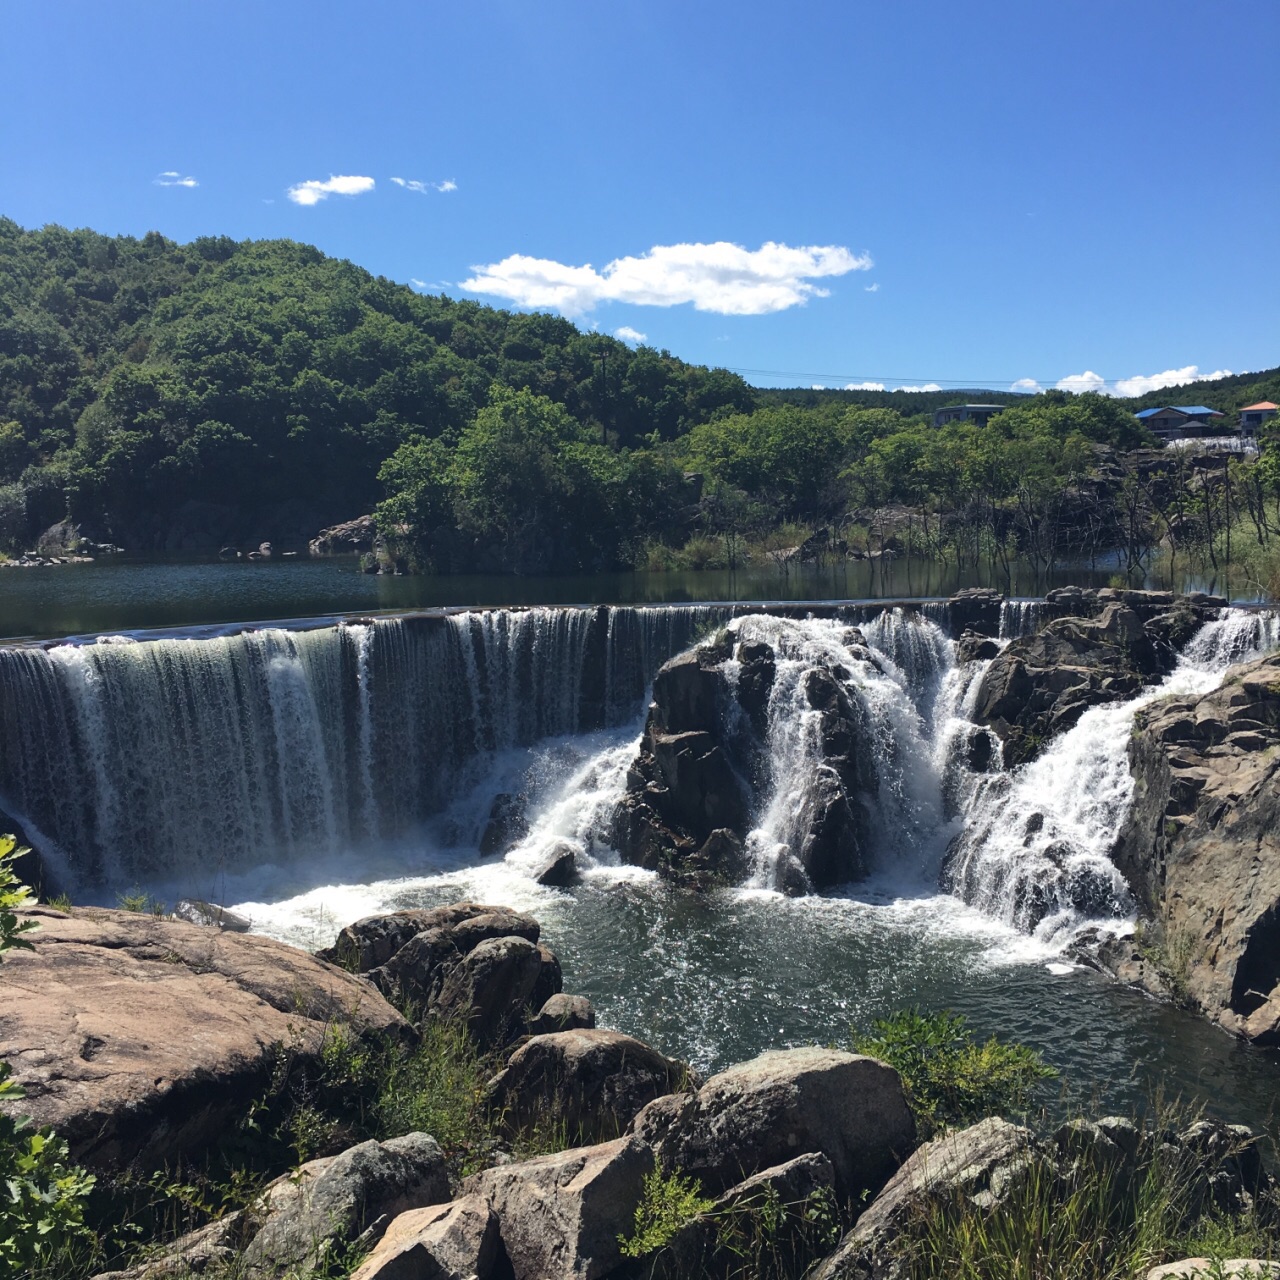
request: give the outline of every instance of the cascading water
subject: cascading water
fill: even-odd
[[[858,634],[840,617],[796,618],[715,608],[530,609],[357,622],[306,631],[269,629],[226,636],[0,650],[0,805],[24,826],[72,890],[112,889],[270,863],[298,864],[411,836],[433,819],[446,846],[473,850],[495,793],[519,793],[530,826],[509,854],[514,868],[533,868],[554,841],[569,841],[588,866],[617,860],[608,843],[608,816],[623,791],[648,685],[659,664],[725,622],[737,640],[769,644],[776,657],[749,850],[755,888],[777,888],[802,844],[825,781],[821,720],[805,685],[818,670],[839,685],[858,724],[857,796],[872,870],[927,891],[942,872],[947,888],[991,917],[1052,942],[1086,918],[1122,919],[1132,906],[1109,854],[1131,798],[1126,748],[1134,711],[1153,697],[1210,688],[1228,665],[1280,644],[1277,614],[1226,609],[1191,640],[1173,677],[1128,703],[1092,709],[1035,762],[1011,772],[986,771],[996,740],[971,722],[985,661],[958,663],[941,607],[865,609]],[[1034,610],[1006,610],[1002,631],[1034,626]]]
[[[319,858],[371,840],[400,838],[453,801],[462,772],[484,754],[630,720],[657,666],[727,616],[726,610],[700,607],[663,609],[534,609],[373,621],[299,631],[268,629],[212,638],[178,638],[0,650],[0,806],[25,828],[66,886],[80,891],[256,864]]]
[[[999,639],[1010,640],[1036,633],[1045,615],[1044,601],[1032,599],[1006,599],[1001,602],[999,632]]]

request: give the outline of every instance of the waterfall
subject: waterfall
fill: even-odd
[[[451,803],[462,771],[480,755],[634,719],[656,667],[727,617],[727,611],[700,607],[501,610],[359,622],[307,630],[263,629],[222,636],[0,649],[0,808],[20,822],[66,887],[82,890],[336,854],[354,845],[404,836]]]
[[[999,632],[999,639],[1004,640],[1011,640],[1037,632],[1045,613],[1045,602],[1037,599],[1018,599],[1006,598],[1001,602]]]
[[[1280,618],[1274,610],[1248,610],[1227,607],[1220,610],[1218,618],[1204,625],[1188,643],[1183,654],[1183,661],[1203,671],[1220,671],[1231,665],[1257,658],[1280,645]]]

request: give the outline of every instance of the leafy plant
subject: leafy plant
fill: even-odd
[[[674,1172],[664,1175],[657,1169],[644,1176],[641,1200],[636,1209],[632,1233],[628,1236],[619,1236],[620,1249],[624,1257],[642,1258],[667,1246],[681,1229],[710,1210],[714,1202],[703,1195],[700,1180]]]
[[[972,1123],[988,1115],[1024,1110],[1034,1085],[1057,1074],[1034,1050],[1022,1045],[1004,1043],[993,1037],[979,1044],[962,1016],[946,1011],[927,1013],[912,1007],[875,1022],[870,1035],[854,1036],[855,1051],[883,1060],[899,1072],[909,1102],[924,1132]]]
[[[85,1232],[84,1207],[95,1178],[70,1163],[67,1145],[47,1128],[35,1129],[6,1110],[0,1113],[0,1274],[13,1274]],[[15,912],[33,900],[29,889],[19,881],[12,865],[19,853],[12,835],[0,837],[0,963],[9,949],[32,949],[32,944],[24,935],[36,927],[33,921],[20,921]],[[10,1104],[24,1096],[12,1079],[10,1064],[0,1061],[0,1100]]]

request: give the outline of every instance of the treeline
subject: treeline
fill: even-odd
[[[1140,560],[1160,539],[1197,537],[1209,548],[1245,493],[1273,501],[1265,468],[1237,475],[1225,513],[1212,511],[1216,485],[1155,444],[1124,402],[1096,395],[758,391],[730,372],[686,364],[665,352],[629,346],[547,314],[517,314],[413,291],[301,244],[205,238],[181,246],[153,233],[139,240],[50,227],[32,233],[0,219],[0,549],[24,546],[48,525],[69,517],[99,539],[139,550],[216,550],[223,542],[303,541],[324,526],[376,509],[389,560],[416,569],[537,571],[737,564],[752,556],[785,559],[820,529],[829,555],[899,550],[996,565],[1016,555],[1041,563],[1118,548]],[[940,404],[973,397],[1010,406],[983,429],[962,421],[934,430],[929,412]],[[1234,403],[1280,394],[1275,373],[1223,390]],[[1215,404],[1213,383],[1199,383],[1194,398]],[[1181,511],[1166,510],[1179,485]]]

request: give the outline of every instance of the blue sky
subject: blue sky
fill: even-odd
[[[1145,390],[1169,371],[1236,372],[1280,365],[1280,10],[1278,0],[1144,0],[762,4],[467,1],[434,3],[202,0],[3,0],[0,212],[29,227],[54,222],[112,233],[299,238],[407,284],[502,305],[537,305],[698,361],[734,367],[760,385],[875,383],[1006,386],[1095,375],[1120,392]]]

